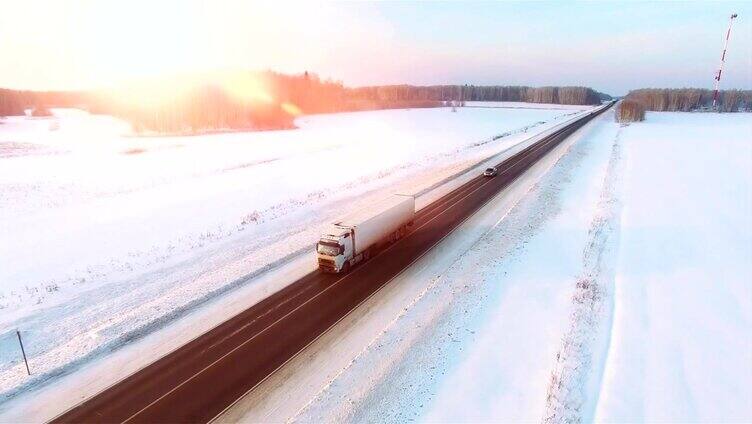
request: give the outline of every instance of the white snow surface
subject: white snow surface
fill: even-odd
[[[474,164],[578,113],[579,109],[505,109],[434,109],[396,110],[303,117],[297,120],[298,130],[208,135],[189,137],[133,137],[123,122],[74,110],[56,110],[54,119],[5,118],[0,123],[0,353],[0,401],[69,371],[70,367],[103,355],[186,314],[200,304],[250,282],[251,277],[311,247],[324,225],[339,216],[393,192],[421,194]],[[27,378],[20,357],[14,329],[21,329],[34,376]]]

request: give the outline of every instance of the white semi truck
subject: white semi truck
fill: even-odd
[[[394,242],[406,234],[407,230],[413,223],[415,212],[415,200],[413,196],[405,195],[393,195],[383,201],[367,208],[353,213],[330,226],[326,233],[322,235],[316,247],[319,268],[323,271],[331,273],[347,272],[351,267],[360,262],[369,259],[376,250]]]

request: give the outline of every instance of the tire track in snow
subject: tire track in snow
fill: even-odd
[[[622,162],[619,138],[621,133],[619,128],[614,139],[598,205],[588,232],[588,240],[583,250],[581,274],[577,278],[573,296],[569,328],[562,338],[561,344],[549,382],[543,419],[544,423],[579,422],[592,420],[600,386],[610,337],[613,308],[614,265],[618,243],[620,225],[621,205],[618,195],[618,186]]]

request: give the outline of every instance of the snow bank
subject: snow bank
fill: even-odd
[[[419,193],[469,166],[577,113],[571,110],[463,109],[453,114],[448,108],[367,112],[302,117],[297,123],[301,130],[154,138],[128,136],[128,126],[109,117],[94,117],[78,111],[55,110],[55,119],[8,118],[0,128],[0,154],[0,178],[0,281],[0,334],[20,328],[25,337],[34,377],[27,379],[12,337],[0,337],[0,392],[9,395],[68,371],[66,366],[99,357],[187,313],[202,302],[235,289],[278,262],[309,248],[325,224],[335,217],[394,191]]]
[[[624,177],[624,191],[620,246],[616,273],[614,322],[604,380],[594,421],[603,422],[750,422],[752,418],[752,291],[752,115],[743,113],[727,114],[649,113],[645,122],[625,127],[622,136],[627,166]]]
[[[621,203],[619,196],[619,180],[623,164],[619,129],[613,138],[610,158],[602,183],[601,193],[588,231],[586,243],[582,251],[582,267],[576,279],[569,317],[569,326],[562,336],[548,384],[543,422],[548,423],[591,421],[596,402],[602,376],[602,365],[606,353],[613,309],[613,293],[615,254],[618,244]],[[609,140],[604,137],[600,140],[604,145]]]

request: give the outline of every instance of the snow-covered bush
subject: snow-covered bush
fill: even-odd
[[[616,121],[622,123],[634,122],[639,121],[644,121],[645,117],[645,107],[641,103],[630,100],[623,100],[617,105],[616,112]]]

